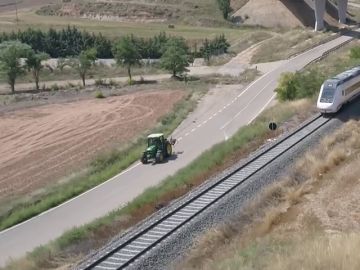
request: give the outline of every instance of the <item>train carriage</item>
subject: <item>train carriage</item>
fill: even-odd
[[[319,96],[317,102],[317,107],[321,113],[334,113],[338,111],[342,106],[356,97],[360,92],[360,65],[351,69],[341,73],[334,77],[325,81],[321,87]]]

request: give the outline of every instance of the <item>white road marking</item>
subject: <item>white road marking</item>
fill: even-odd
[[[193,132],[195,131],[195,128],[194,128],[190,131]]]
[[[182,137],[180,137],[176,140],[179,141],[180,141],[184,138]]]
[[[188,132],[184,135],[187,136],[191,133]]]
[[[204,120],[202,124],[206,124],[208,120]]]
[[[248,123],[248,125],[260,115],[263,111],[276,96],[276,94],[274,94],[270,99],[262,108],[255,116],[255,117],[252,118]]]
[[[210,116],[208,120],[211,120],[213,117],[214,116]]]
[[[254,97],[247,103],[245,107],[244,107],[231,119],[223,125],[220,129],[221,130],[222,130],[237,118],[253,101],[268,87],[268,85],[274,81],[272,80],[270,80]]]
[[[198,124],[200,125],[197,125],[197,128],[200,128],[202,124]]]

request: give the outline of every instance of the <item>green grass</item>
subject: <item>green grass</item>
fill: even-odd
[[[20,203],[15,206],[5,214],[1,215],[0,225],[0,229],[4,229],[30,218],[71,198],[107,180],[129,166],[135,161],[139,159],[141,153],[145,147],[145,135],[142,135],[135,141],[129,144],[125,149],[117,151],[98,157],[91,165],[86,174],[79,175],[64,184],[55,187],[51,187],[47,192],[28,201]],[[206,91],[206,84],[199,82],[192,82],[187,85],[188,91],[186,98],[175,106],[174,110],[160,120],[160,122],[153,130],[153,132],[162,132],[166,135],[170,134],[181,122],[187,115],[191,111],[195,108],[197,101]]]
[[[95,239],[101,229],[105,227],[107,231],[119,231],[118,227],[112,228],[111,225],[122,218],[131,216],[134,212],[139,211],[143,208],[158,202],[165,195],[174,192],[185,185],[189,184],[200,175],[202,175],[215,166],[223,164],[229,156],[247,146],[247,144],[255,139],[264,137],[269,131],[267,127],[269,120],[275,121],[280,124],[283,123],[301,109],[294,107],[287,103],[285,103],[264,112],[251,124],[242,128],[231,138],[227,141],[214,146],[209,150],[205,152],[188,166],[180,170],[173,176],[168,177],[160,184],[154,187],[148,189],[138,197],[129,203],[123,208],[116,210],[104,217],[100,218],[89,224],[69,230],[62,236],[48,245],[39,248],[29,254],[25,260],[31,267],[25,269],[35,269],[46,262],[54,262],[59,257],[68,257],[68,261],[80,255],[75,252],[76,246],[81,247],[89,239]],[[8,269],[14,269],[21,263],[18,261],[12,263]],[[52,267],[44,268],[47,269],[58,267],[62,264],[61,262]],[[69,254],[69,248],[72,252],[71,257]],[[101,243],[107,241],[103,239]]]

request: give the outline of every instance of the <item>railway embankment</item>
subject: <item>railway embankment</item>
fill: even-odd
[[[359,202],[360,178],[359,164],[360,148],[360,124],[359,99],[356,103],[339,114],[335,122],[327,127],[331,133],[325,136],[314,136],[316,143],[309,142],[311,147],[289,166],[281,169],[288,172],[285,176],[278,175],[278,180],[256,195],[254,200],[245,207],[240,207],[229,222],[207,232],[196,241],[188,255],[175,269],[322,269],[359,269],[360,263],[357,254],[360,236]]]

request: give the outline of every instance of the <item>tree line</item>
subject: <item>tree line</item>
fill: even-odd
[[[5,75],[13,93],[15,92],[15,84],[17,77],[23,74],[26,70],[31,71],[35,82],[36,90],[39,90],[40,71],[44,68],[43,61],[49,58],[49,55],[43,52],[37,52],[28,45],[19,41],[5,41],[0,44],[0,71]],[[189,48],[183,38],[173,37],[168,39],[163,49],[162,55],[160,59],[160,67],[171,72],[172,76],[177,78],[184,73],[189,65],[193,60],[192,56],[189,52]],[[131,70],[133,66],[140,66],[142,57],[139,49],[136,45],[132,36],[126,36],[113,45],[112,52],[118,65],[126,68],[129,76],[129,83],[132,84],[132,77]],[[65,59],[63,64],[61,62],[62,67],[67,65],[73,68],[79,75],[85,87],[86,75],[95,63],[97,52],[96,47],[82,50],[78,56]],[[25,64],[20,63],[22,58],[25,59]]]
[[[132,82],[131,69],[134,65],[141,65],[141,59],[146,58],[160,58],[160,64],[161,68],[170,71],[175,78],[187,71],[186,67],[193,62],[195,56],[202,55],[204,59],[209,60],[211,55],[215,55],[226,53],[230,45],[223,34],[211,40],[205,40],[199,52],[192,52],[184,38],[167,36],[164,32],[152,38],[148,39],[139,38],[131,35],[122,38],[115,42],[111,42],[100,34],[91,36],[99,42],[83,42],[82,37],[88,35],[73,28],[68,27],[66,30],[57,31],[51,28],[46,36],[42,31],[29,29],[23,32],[12,33],[8,34],[4,33],[0,34],[0,71],[5,75],[13,93],[15,92],[15,86],[16,78],[28,71],[32,73],[35,83],[36,90],[39,90],[40,73],[44,67],[42,62],[50,57],[67,56],[57,65],[62,67],[69,66],[76,70],[85,86],[86,75],[94,64],[96,59],[104,56],[105,47],[107,55],[115,58],[118,65],[125,67],[127,69],[130,83]],[[21,58],[25,58],[25,64],[21,64]],[[103,47],[98,44],[103,44]]]
[[[60,30],[56,30],[51,28],[47,31],[43,31],[29,28],[28,30],[6,33],[7,32],[0,33],[0,42],[16,40],[29,45],[36,52],[42,52],[46,53],[52,58],[65,58],[77,56],[83,51],[93,48],[96,49],[96,58],[115,58],[112,48],[119,40],[112,40],[100,34],[90,33],[85,30],[81,31],[77,28],[68,26],[67,28]],[[165,51],[165,47],[167,43],[172,37],[163,32],[156,35],[150,38],[142,38],[131,35],[129,37],[136,48],[142,59],[159,59]],[[208,40],[203,41],[199,51],[195,50],[191,52],[194,57],[203,57],[206,53],[206,59],[210,55],[215,55],[219,52],[226,53],[229,46],[224,35],[222,35],[210,41]]]

